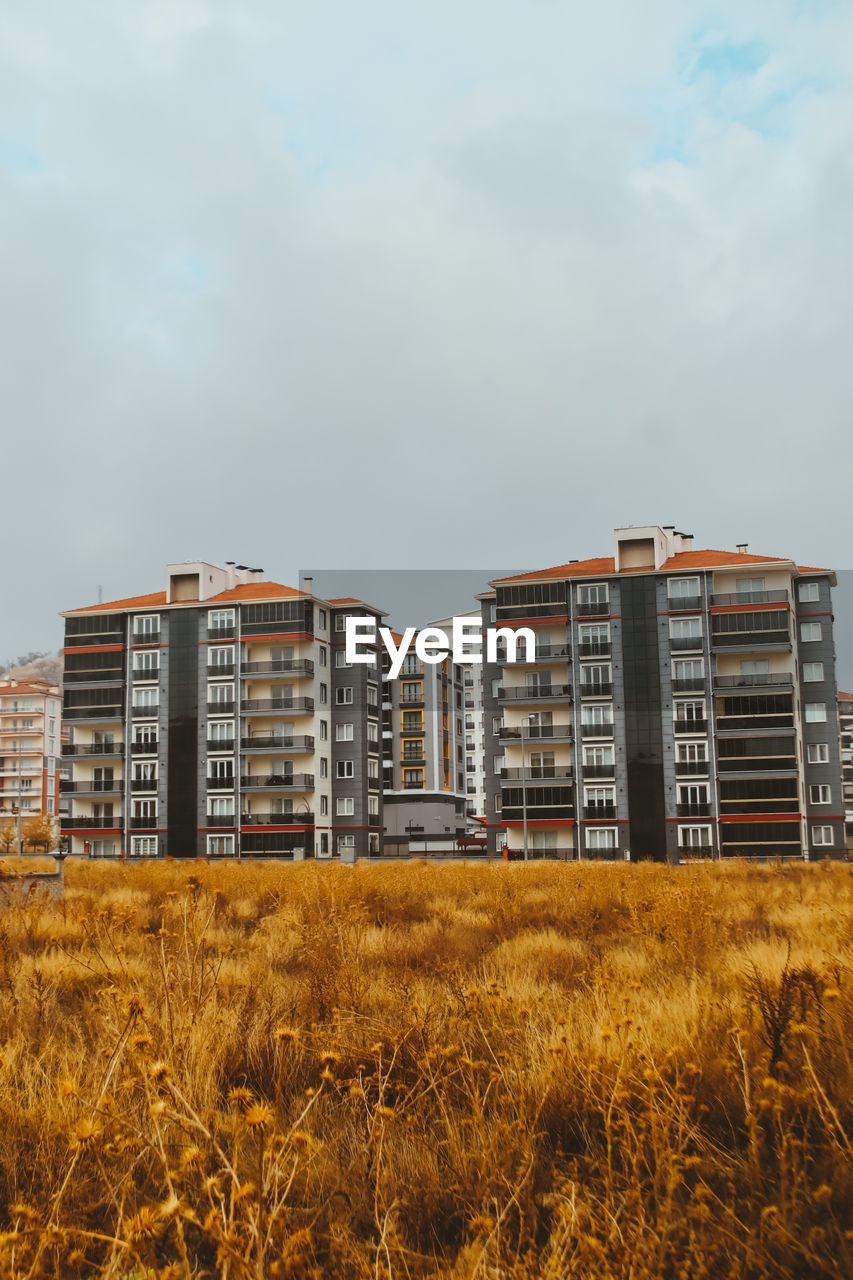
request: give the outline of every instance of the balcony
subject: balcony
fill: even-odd
[[[61,817],[61,826],[63,831],[84,830],[121,830],[122,820],[120,815],[106,817],[100,816],[99,817],[87,816]]]
[[[109,743],[88,743],[62,744],[61,753],[63,757],[77,757],[75,758],[106,756],[119,756],[123,754],[124,746],[123,742],[113,742]]]
[[[205,825],[208,827],[222,827],[234,829],[237,824],[236,814],[207,814],[205,818]]]
[[[142,718],[157,718],[159,714],[159,704],[143,705],[131,707],[131,715],[133,719]]]
[[[235,664],[233,663],[208,664],[206,668],[206,674],[208,679],[228,679],[233,678],[235,671]]]
[[[583,739],[592,738],[610,738],[614,736],[614,724],[610,722],[608,723],[583,723],[581,726],[581,735]]]
[[[226,739],[207,740],[205,746],[208,754],[225,753],[233,753],[235,749],[235,739],[233,737]]]
[[[206,705],[206,713],[208,717],[223,716],[233,716],[235,713],[236,704],[233,700],[229,702],[208,702]]]
[[[527,855],[527,860],[531,861],[546,860],[571,861],[575,860],[577,855],[573,849],[553,846],[548,848],[528,848]],[[512,861],[524,860],[524,848],[513,848],[507,847],[505,852],[507,860]]]
[[[142,645],[159,643],[161,633],[159,627],[154,630],[143,632],[133,631],[130,642],[134,645]]]
[[[550,602],[530,602],[525,604],[496,606],[496,625],[500,626],[505,622],[522,619],[528,620],[540,618],[557,617],[565,618],[567,614],[567,605],[565,601],[554,601]]]
[[[675,773],[676,777],[690,776],[707,776],[709,772],[709,760],[700,761],[696,760],[692,761],[677,761],[675,763]]]
[[[715,849],[713,844],[689,845],[678,844],[678,850],[679,856],[683,858],[705,858],[710,859],[715,856]]]
[[[111,705],[64,707],[62,711],[62,718],[64,722],[75,720],[88,719],[108,721],[122,719],[122,707],[119,703]]]
[[[712,650],[727,649],[731,651],[750,650],[761,647],[767,647],[791,651],[792,645],[789,630],[782,628],[763,630],[750,630],[727,632],[712,632],[710,640]]]
[[[672,596],[668,598],[668,607],[670,612],[680,612],[687,611],[694,612],[703,609],[703,603],[701,595],[692,595],[690,596]]]
[[[277,775],[249,775],[241,778],[241,789],[246,790],[261,790],[265,789],[284,790],[313,790],[315,779],[314,775],[309,773],[286,773]]]
[[[611,656],[612,650],[612,645],[611,641],[580,641],[578,648],[579,658],[607,657]]]
[[[283,735],[270,734],[264,735],[241,737],[241,749],[250,753],[274,751],[291,751],[299,753],[313,753],[315,748],[315,738],[311,735]]]
[[[783,589],[778,590],[768,590],[742,591],[730,593],[713,593],[710,598],[710,604],[714,606],[726,606],[777,603],[787,604],[789,600],[788,592]]]
[[[704,676],[696,677],[674,678],[672,682],[672,689],[675,694],[679,694],[704,691],[706,684]]]
[[[559,740],[570,741],[572,737],[572,726],[568,724],[552,724],[550,725],[532,726],[528,725],[520,726],[501,726],[499,736],[500,740],[522,740],[526,742],[537,742],[541,740],[555,741]]]
[[[122,779],[104,780],[89,779],[89,780],[74,781],[62,778],[60,782],[60,793],[84,794],[122,794],[124,785]]]
[[[253,813],[245,812],[241,815],[240,822],[241,827],[262,825],[285,826],[314,826],[314,812],[304,811],[302,812],[274,813],[267,812],[261,813]]]
[[[401,708],[408,709],[422,709],[424,706],[424,702],[423,698],[400,698],[400,704]],[[445,704],[443,709],[446,711],[449,709],[447,704]]]
[[[793,712],[789,711],[773,714],[717,715],[716,720],[716,726],[719,733],[741,734],[745,732],[762,729],[786,730],[794,728]]]
[[[402,756],[402,763],[404,767],[423,765],[425,762],[425,758],[424,754],[416,755],[412,754]]]
[[[615,763],[607,764],[583,764],[582,771],[584,779],[610,778],[615,778]]]
[[[706,818],[710,816],[711,812],[711,806],[709,801],[702,802],[680,803],[676,805],[676,816],[679,818]]]
[[[796,755],[788,756],[756,756],[752,757],[732,756],[726,756],[718,758],[717,767],[719,773],[732,774],[736,773],[752,775],[770,773],[776,775],[784,773],[796,773],[798,769]]]
[[[573,776],[573,766],[551,765],[549,766],[529,766],[523,770],[515,767],[502,769],[500,775],[502,781],[520,781],[536,783],[545,780],[571,780]]]
[[[583,814],[585,820],[603,821],[611,821],[616,819],[617,813],[617,809],[615,804],[594,804],[583,806]]]
[[[157,754],[159,749],[159,740],[151,741],[135,741],[130,744],[131,755],[148,755]]]
[[[563,684],[538,684],[513,687],[502,687],[499,691],[499,701],[524,702],[565,699],[571,697],[571,686]]]
[[[310,697],[304,697],[285,700],[274,698],[250,698],[242,700],[240,705],[242,713],[253,714],[276,712],[291,714],[312,714],[314,710],[314,699]]]
[[[702,735],[707,733],[708,726],[708,722],[706,718],[699,719],[674,720],[673,725],[673,732],[676,734],[683,734]]]
[[[66,686],[73,684],[93,684],[106,683],[119,684],[123,679],[123,671],[121,666],[115,667],[68,671],[64,672],[63,680]]]
[[[132,778],[130,781],[130,792],[156,792],[158,788],[158,779],[156,778]]]
[[[610,610],[610,604],[609,600],[594,602],[580,602],[576,603],[574,611],[575,615],[579,617],[598,616],[609,616]]]
[[[66,633],[64,644],[66,648],[103,646],[112,645],[124,645],[124,634],[120,631],[92,633],[70,635]]]
[[[424,790],[424,784],[423,780],[413,781],[408,781],[404,780],[403,785],[403,789],[420,790]]]
[[[786,672],[775,672],[773,673],[724,675],[714,676],[714,688],[720,690],[765,688],[771,686],[775,688],[793,688],[794,673]]]
[[[399,733],[402,738],[417,737],[425,737],[425,731],[423,727],[415,728],[408,728],[404,726]]]
[[[208,790],[225,790],[230,791],[234,789],[235,783],[235,777],[233,773],[229,775],[219,776],[208,776],[206,780]]]
[[[307,659],[296,658],[292,659],[281,659],[252,662],[244,662],[240,668],[242,676],[263,675],[291,675],[298,678],[303,677],[313,677],[315,668],[314,661]]]
[[[236,633],[234,624],[230,624],[223,626],[209,626],[207,630],[207,638],[212,641],[222,641],[234,639]]]
[[[152,667],[133,667],[131,674],[133,682],[155,682],[159,680],[160,671],[159,665]]]
[[[527,644],[519,643],[516,648],[516,660],[514,664],[507,664],[507,648],[503,644],[496,647],[496,662],[501,665],[509,665],[522,666],[537,662],[569,662],[571,655],[568,645],[537,644],[533,656],[527,657]]]
[[[704,636],[700,634],[695,636],[670,636],[670,648],[672,652],[695,651],[699,651],[703,650]]]
[[[613,693],[613,681],[587,681],[580,684],[580,697],[610,697]]]

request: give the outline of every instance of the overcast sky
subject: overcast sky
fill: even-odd
[[[163,587],[165,562],[198,557],[263,565],[271,577],[295,583],[300,566],[540,566],[610,551],[614,525],[665,522],[695,533],[697,546],[749,548],[843,568],[850,565],[853,238],[853,8],[847,0],[720,0],[583,0],[359,0],[30,0],[0,5],[0,398],[5,545],[0,657],[60,644],[60,609]]]

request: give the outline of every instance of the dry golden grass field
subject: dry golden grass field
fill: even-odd
[[[849,865],[731,866],[449,865],[338,866],[186,863],[68,865],[65,903],[12,907],[0,913],[0,1275],[7,1276],[199,1277],[461,1278],[687,1278],[853,1276],[853,872]]]

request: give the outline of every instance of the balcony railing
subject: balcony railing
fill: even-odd
[[[205,818],[205,825],[208,827],[219,827],[234,828],[237,824],[236,814],[207,814]]]
[[[65,671],[63,677],[65,685],[80,683],[90,684],[109,683],[115,684],[121,682],[123,678],[123,671],[121,667],[114,667],[108,669],[104,668],[69,671]]]
[[[580,641],[578,648],[578,653],[580,658],[603,657],[609,657],[612,652],[612,645],[611,641],[605,641]]]
[[[116,794],[122,794],[124,785],[122,778],[107,781],[94,779],[75,781],[60,778],[60,793],[91,794],[109,793]]]
[[[134,682],[155,682],[159,679],[160,671],[159,665],[154,667],[134,667],[131,672],[131,677]]]
[[[565,601],[557,601],[555,602],[532,602],[527,604],[498,606],[496,610],[496,624],[500,625],[505,622],[521,619],[531,619],[551,617],[565,617],[567,613],[567,605]]]
[[[209,640],[216,641],[233,639],[235,635],[235,627],[233,623],[225,626],[209,626],[207,632],[207,637]]]
[[[713,844],[689,845],[678,844],[678,852],[681,857],[710,858],[714,858],[715,850]]]
[[[293,789],[307,790],[314,788],[314,774],[308,773],[286,773],[275,775],[249,775],[241,778],[241,788],[246,789],[276,789],[280,790]]]
[[[233,790],[235,785],[235,777],[233,773],[232,774],[223,776],[207,776],[207,790]]]
[[[674,734],[688,734],[699,735],[707,733],[708,723],[706,718],[699,719],[674,720],[673,727]]]
[[[408,781],[404,780],[403,785],[403,789],[424,790],[424,784],[423,780],[413,781]]]
[[[146,755],[157,754],[159,750],[159,739],[152,741],[133,741],[130,745],[131,755]]]
[[[286,700],[271,698],[248,698],[241,701],[241,712],[252,714],[274,712],[285,712],[289,714],[303,714],[314,713],[314,699],[309,697]]]
[[[526,685],[508,688],[503,686],[499,691],[499,701],[531,701],[552,700],[571,697],[571,686],[563,684],[539,684],[537,685]]]
[[[572,726],[568,724],[550,724],[537,726],[526,725],[522,726],[501,726],[499,736],[501,740],[512,739],[522,739],[526,742],[531,741],[563,739],[567,740],[572,738]]]
[[[156,830],[158,822],[157,815],[139,816],[135,815],[128,818],[128,828],[135,830]]]
[[[313,753],[315,746],[315,738],[311,735],[286,735],[269,734],[241,737],[241,748],[246,752],[288,751]]]
[[[672,596],[668,598],[668,605],[669,611],[688,611],[693,612],[702,609],[703,603],[701,595],[693,595],[689,596]]]
[[[159,643],[160,637],[160,631],[159,627],[157,629],[145,632],[133,632],[131,638],[131,643],[135,645]]]
[[[122,820],[120,815],[106,817],[78,816],[61,818],[61,826],[63,830],[102,829],[121,830]]]
[[[611,778],[615,777],[615,763],[607,764],[583,764],[582,769],[584,779]]]
[[[314,813],[308,811],[298,812],[283,813],[254,813],[244,812],[239,819],[241,827],[261,825],[286,826],[290,825],[299,826],[314,826]]]
[[[680,818],[688,818],[709,817],[711,812],[711,806],[709,801],[702,802],[680,803],[676,805],[676,816]]]
[[[527,645],[521,642],[516,647],[516,661],[513,665],[528,665],[532,662],[568,662],[571,656],[569,647],[564,644],[537,644],[533,656],[527,657]],[[499,665],[507,665],[507,649],[505,645],[498,645],[496,649],[496,659]]]
[[[89,646],[122,645],[124,640],[123,633],[119,632],[106,632],[70,635],[66,634],[64,643],[66,648]]]
[[[573,766],[551,765],[549,766],[529,766],[523,770],[519,768],[503,768],[500,774],[501,780],[508,781],[539,782],[553,780],[571,780],[573,776]]]
[[[284,674],[299,677],[304,676],[308,677],[313,676],[315,668],[312,660],[301,658],[275,659],[243,663],[240,669],[242,675]]]
[[[131,714],[133,718],[157,718],[159,714],[159,704],[152,704],[154,705],[136,706],[131,707]]]
[[[791,649],[791,637],[788,629],[768,629],[727,632],[712,632],[710,641],[712,649],[750,649],[767,646],[773,648]]]
[[[156,778],[134,778],[130,779],[129,786],[131,792],[156,792],[158,788],[158,779]]]
[[[587,820],[592,820],[611,821],[615,819],[617,814],[617,809],[615,804],[595,804],[593,805],[585,805],[583,809],[584,818]]]
[[[123,742],[112,742],[110,743],[88,743],[62,744],[61,749],[62,756],[82,757],[87,756],[117,756],[123,754],[124,746]]]
[[[788,603],[789,599],[788,593],[785,589],[773,590],[738,591],[731,593],[714,593],[710,598],[710,603],[715,606],[749,605],[754,604],[779,603]]]
[[[212,740],[208,739],[206,742],[206,750],[209,754],[214,753],[233,753],[235,749],[235,739],[232,737],[227,739],[218,739]]]
[[[717,763],[718,773],[771,773],[775,774],[797,772],[797,760],[794,755],[789,756],[741,757],[720,757]]]
[[[608,616],[610,612],[610,603],[608,599],[604,601],[590,602],[577,602],[574,611],[576,616]]]
[[[611,722],[607,723],[582,723],[581,728],[581,734],[583,738],[608,738],[614,736],[614,724]]]
[[[679,694],[693,692],[700,692],[704,690],[706,686],[705,678],[702,675],[697,677],[693,677],[673,678],[672,685],[673,692]]]
[[[692,636],[670,636],[670,649],[675,652],[684,651],[701,651],[704,643],[704,638],[702,634]]]
[[[580,693],[581,697],[607,697],[612,696],[613,690],[613,681],[586,681],[580,683]]]
[[[716,727],[719,732],[740,732],[763,728],[787,730],[794,727],[793,712],[788,711],[775,714],[720,715],[716,717]]]
[[[404,754],[402,758],[402,762],[404,766],[413,766],[425,764],[425,758],[424,754],[414,755],[416,754]]]
[[[233,678],[235,671],[235,664],[233,663],[208,664],[206,668],[206,674],[208,679],[226,679]]]
[[[793,673],[787,672],[775,672],[751,674],[741,673],[734,675],[722,675],[714,677],[714,688],[721,689],[751,688],[773,686],[785,686],[792,687],[794,678]]]
[[[208,717],[213,716],[219,716],[234,715],[236,704],[233,700],[228,702],[208,702],[206,709]]]
[[[400,702],[401,707],[408,709],[422,709],[424,706],[424,701],[423,697],[411,698],[413,697],[401,697]]]
[[[676,777],[689,776],[703,776],[708,775],[710,766],[708,760],[677,761],[675,763],[675,773]]]
[[[121,718],[122,714],[121,704],[111,705],[67,707],[63,708],[62,717],[64,721],[83,719],[108,720],[116,720]]]

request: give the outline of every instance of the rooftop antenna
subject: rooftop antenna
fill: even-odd
[[[98,605],[102,604],[103,600],[103,590],[100,584],[98,587]]]

